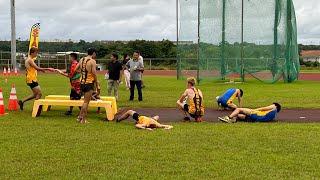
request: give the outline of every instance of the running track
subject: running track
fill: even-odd
[[[284,110],[279,113],[277,118],[277,122],[296,123],[320,123],[320,110],[305,110],[292,109],[290,110]],[[183,118],[183,115],[177,109],[169,108],[158,108],[154,109],[150,108],[144,108],[142,109],[135,109],[135,112],[136,111],[142,115],[151,116],[159,115],[160,117],[160,122],[166,123],[169,122],[181,122]],[[212,109],[207,109],[205,115],[203,119],[207,122],[211,122],[215,123],[219,122],[217,117],[222,117],[230,114],[232,112],[228,111],[220,111]],[[121,110],[120,114],[126,110],[128,110],[126,108]]]

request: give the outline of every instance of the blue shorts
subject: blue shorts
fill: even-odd
[[[270,112],[264,116],[260,116],[256,114],[252,114],[248,116],[250,120],[257,122],[268,122],[272,121],[276,118],[276,114],[277,114],[276,110]]]
[[[229,101],[223,98],[219,98],[218,101],[217,101],[219,105],[225,108],[228,108],[229,107],[227,103]]]

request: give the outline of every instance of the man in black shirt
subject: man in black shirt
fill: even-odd
[[[113,89],[114,91],[114,95],[118,101],[118,89],[120,82],[121,77],[122,65],[118,60],[118,54],[114,53],[112,53],[111,57],[111,61],[108,65],[108,70],[107,74],[109,74],[108,83],[108,96],[111,96],[112,92]]]

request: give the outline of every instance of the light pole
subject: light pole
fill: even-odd
[[[181,62],[179,54],[179,0],[176,0],[176,49],[177,55],[176,53],[177,59],[176,57],[177,67],[177,79],[179,80],[181,77]]]
[[[11,64],[13,68],[14,68],[18,67],[16,65],[16,36],[15,19],[15,0],[10,0],[11,6]]]

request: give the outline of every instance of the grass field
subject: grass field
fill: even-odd
[[[11,179],[15,178],[28,179],[154,179],[272,179],[305,179],[320,178],[320,124],[291,124],[283,123],[253,124],[241,123],[232,125],[204,123],[200,124],[186,123],[173,123],[174,129],[170,131],[158,130],[154,132],[149,132],[135,129],[132,122],[124,122],[119,124],[101,121],[103,115],[90,114],[90,124],[86,125],[77,124],[74,117],[64,117],[64,108],[55,108],[51,113],[45,113],[38,119],[31,118],[31,102],[24,112],[16,112],[0,118],[0,179]],[[320,84],[316,82],[298,82],[291,84],[280,83],[272,85],[252,81],[244,84],[236,85],[245,90],[245,104],[251,107],[263,105],[278,101],[283,104],[285,108],[320,108],[317,103],[320,99],[318,92]],[[145,101],[141,103],[136,101],[132,103],[127,102],[128,93],[122,86],[119,107],[174,107],[178,96],[183,90],[185,83],[169,77],[146,77]],[[40,83],[45,95],[52,94],[68,94],[68,81],[62,77],[52,75],[40,76]],[[200,87],[206,96],[207,106],[214,107],[213,99],[225,89],[232,86],[211,82],[204,82]],[[18,98],[29,94],[29,90],[24,84],[24,78],[16,78],[8,81],[17,83]],[[8,98],[9,88],[4,85],[2,80],[1,87],[4,87],[5,98]]]

